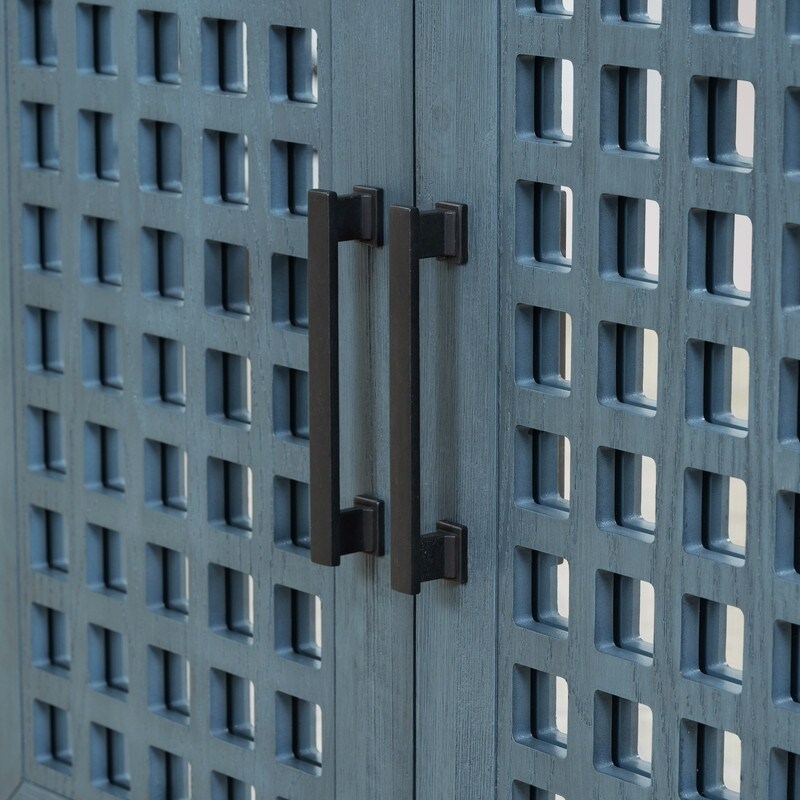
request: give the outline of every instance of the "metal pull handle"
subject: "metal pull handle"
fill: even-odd
[[[393,589],[408,594],[419,594],[421,582],[444,578],[463,583],[467,581],[467,527],[440,519],[434,532],[421,535],[420,471],[420,357],[419,269],[421,260],[435,257],[453,264],[464,264],[467,260],[467,205],[437,202],[434,210],[421,212],[415,207],[391,206],[389,220],[390,242],[390,392],[391,502],[391,580]]]
[[[342,555],[363,551],[380,557],[384,552],[383,501],[359,494],[351,508],[340,509],[339,360],[338,285],[338,246],[340,242],[356,240],[375,247],[383,246],[383,190],[375,188],[355,186],[351,195],[339,196],[332,191],[311,190],[308,195],[308,288],[309,332],[310,520],[311,560],[319,565],[338,566]]]

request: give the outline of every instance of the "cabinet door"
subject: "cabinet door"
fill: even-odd
[[[457,12],[448,0],[426,0],[416,6],[416,205],[424,210],[443,200],[468,204],[469,258],[464,266],[425,260],[420,275],[420,327],[422,507],[422,530],[433,530],[438,520],[449,520],[468,527],[468,580],[463,586],[442,580],[424,583],[416,602],[416,797],[420,800],[485,800],[495,793],[497,592],[498,382],[498,249],[497,4],[468,0],[459,4]]]
[[[796,69],[798,18],[791,8],[680,2],[592,3],[504,0],[496,4],[419,3],[416,18],[417,197],[422,208],[447,199],[471,204],[470,261],[464,268],[434,265],[421,276],[423,319],[433,332],[423,345],[423,523],[447,516],[470,527],[469,582],[464,586],[426,585],[417,602],[417,797],[497,798],[792,797],[800,756],[797,724],[798,608],[797,316]]]
[[[785,680],[798,663],[787,648],[799,620],[795,495],[800,489],[796,441],[796,186],[786,175],[797,147],[793,138],[796,18],[782,5],[751,4],[582,2],[501,2],[500,135],[500,543],[498,696],[499,798],[792,797],[800,743]]]
[[[307,189],[370,182],[386,187],[390,199],[411,187],[411,13],[398,3],[373,3],[369,15],[345,0],[276,2],[168,0],[154,4],[21,0],[3,5],[3,152],[10,155],[2,186],[3,278],[10,289],[2,323],[4,457],[2,552],[4,671],[9,714],[0,734],[0,796],[207,798],[214,800],[409,797],[412,771],[412,616],[408,599],[391,596],[385,564],[354,556],[337,571],[314,565],[309,558],[308,486]],[[372,309],[386,302],[386,258],[349,250],[343,278],[343,493],[387,494],[388,454],[382,445],[386,411],[374,386],[385,380],[386,330]]]

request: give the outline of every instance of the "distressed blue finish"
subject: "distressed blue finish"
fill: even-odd
[[[786,681],[799,667],[785,647],[800,613],[794,497],[800,485],[795,441],[796,259],[797,184],[790,169],[796,150],[792,86],[797,84],[796,22],[792,3],[758,3],[754,32],[736,24],[736,5],[688,2],[665,2],[661,22],[647,20],[644,4],[576,3],[573,15],[554,3],[503,2],[501,27],[501,421],[498,788],[500,797],[561,795],[566,798],[719,796],[721,781],[744,798],[791,798],[800,740]],[[737,118],[728,83],[716,82],[716,108],[708,103],[709,77],[751,82],[756,95],[753,159],[732,153]],[[730,253],[724,214],[748,216],[752,222],[752,287],[733,286],[731,261],[748,255],[742,239]],[[647,148],[641,77],[630,68],[657,70],[661,77],[660,146]],[[654,199],[660,215],[657,277],[638,262],[645,209],[621,198]],[[548,91],[558,94],[559,65],[547,59],[570,59],[574,68],[574,131],[567,141]],[[572,189],[571,255],[555,236],[560,217],[558,197],[534,194],[554,185]],[[569,730],[562,736],[546,729],[556,715],[552,694],[555,675],[568,683]],[[652,758],[636,755],[636,702],[652,710]],[[569,619],[556,604],[556,565],[561,558],[569,563]],[[728,476],[746,484],[746,510],[728,514]],[[719,749],[725,731],[741,738],[741,758]],[[749,353],[749,365],[730,375],[731,346]],[[649,350],[635,330],[651,329],[658,337],[657,359]],[[558,436],[571,443],[571,468],[559,465]],[[724,605],[742,610],[744,624],[726,627]],[[655,630],[652,645],[639,635],[639,609]],[[571,316],[571,341],[565,341],[553,312]],[[637,477],[642,455],[654,461],[655,477]],[[571,381],[564,381],[558,349],[571,354]],[[657,390],[649,400],[642,394],[642,360],[645,390],[657,372]],[[648,496],[654,498],[654,523],[640,512]],[[640,582],[651,584],[653,600],[639,597]],[[716,228],[708,228],[707,208],[718,212]],[[560,473],[571,488],[567,498],[555,477]],[[628,114],[619,110],[627,80]],[[532,213],[540,214],[541,228],[531,228]]]
[[[196,798],[337,798],[409,797],[411,778],[412,617],[409,604],[389,592],[387,563],[374,567],[358,556],[337,572],[310,563],[307,534],[306,191],[315,186],[348,187],[362,178],[386,187],[393,200],[411,185],[411,138],[399,122],[411,108],[411,87],[390,99],[376,88],[357,98],[348,89],[366,70],[351,46],[356,37],[372,76],[401,86],[411,69],[410,12],[387,2],[380,31],[407,45],[403,59],[387,59],[369,19],[339,0],[257,3],[229,2],[87,3],[16,0],[3,5],[3,188],[0,202],[6,308],[0,344],[4,402],[2,577],[5,690],[0,772],[0,797],[20,796]],[[389,461],[351,455],[365,450],[361,432],[385,427],[360,385],[385,367],[379,351],[353,346],[363,330],[386,340],[371,314],[385,276],[385,257],[363,264],[348,250],[341,312],[351,326],[342,336],[343,438],[350,456],[343,468],[343,493],[356,483],[386,496]],[[397,139],[365,158],[351,125],[372,97],[372,128],[396,115]],[[398,673],[387,686],[387,663]],[[383,759],[388,740],[395,757]]]
[[[4,45],[0,69],[0,151],[8,168],[0,177],[1,381],[0,614],[3,725],[0,729],[0,798],[165,798],[320,800],[513,800],[683,798],[796,800],[800,776],[800,311],[800,15],[793,0],[742,2],[611,0],[406,1],[160,0],[155,3],[11,0],[0,8]],[[421,529],[448,518],[469,528],[469,581],[427,581],[415,599],[390,590],[391,559],[349,555],[334,571],[308,558],[308,508],[307,191],[314,186],[347,194],[355,184],[381,186],[389,204],[430,208],[443,200],[469,206],[469,263],[420,268]],[[390,504],[388,243],[378,250],[347,243],[340,250],[341,501],[367,491]]]

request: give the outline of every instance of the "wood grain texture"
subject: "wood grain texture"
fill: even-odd
[[[798,81],[796,54],[786,35],[783,6],[759,6],[755,37],[733,36],[691,26],[690,2],[666,2],[661,26],[648,26],[601,19],[595,4],[576,4],[574,17],[518,12],[511,1],[503,4],[501,52],[501,397],[500,566],[499,757],[498,794],[507,797],[514,779],[571,797],[673,797],[692,783],[694,764],[679,764],[684,719],[726,729],[742,737],[742,797],[767,797],[772,746],[798,753],[797,725],[771,699],[773,623],[777,619],[798,620],[798,582],[775,576],[775,500],[778,489],[798,490],[800,475],[796,453],[777,444],[777,380],[780,357],[797,352],[797,317],[780,309],[781,234],[784,222],[798,220],[798,187],[782,174],[784,88]],[[721,76],[753,81],[756,93],[755,159],[751,173],[689,160],[691,76]],[[746,306],[687,292],[687,225],[691,208],[707,208],[750,215],[754,230],[752,299]],[[686,417],[687,341],[693,338],[746,348],[750,355],[750,417],[747,438],[736,437],[713,426],[688,424]],[[658,69],[663,79],[660,157],[651,159],[600,149],[600,69],[606,64]],[[685,515],[684,474],[690,467],[743,478],[748,485],[747,548],[743,566],[685,552],[682,529],[701,522]],[[713,599],[741,607],[745,617],[743,686],[740,693],[715,689],[681,675],[684,594]],[[599,271],[599,203],[605,194],[656,199],[661,212],[660,273],[656,288],[605,280]],[[659,338],[657,411],[651,419],[598,401],[598,351],[598,328],[604,320],[654,329]],[[519,54],[571,59],[575,76],[575,130],[569,147],[515,138],[515,61]],[[517,179],[567,185],[575,192],[572,268],[568,273],[519,264],[514,258],[515,216],[514,185]],[[609,447],[653,457],[657,465],[656,530],[652,544],[597,526],[597,447]],[[514,385],[514,316],[517,303],[556,309],[573,315],[572,386],[569,398],[554,397]],[[651,582],[655,591],[655,653],[652,666],[637,665],[596,649],[594,640],[600,607],[594,602],[599,569]],[[570,519],[555,519],[515,504],[513,435],[517,424],[568,436],[572,444],[572,485]],[[568,558],[570,569],[569,636],[560,640],[514,626],[512,579],[516,545]],[[512,670],[515,662],[565,677],[570,687],[567,755],[560,760],[513,740]],[[594,769],[597,748],[611,737],[595,716],[596,690],[650,705],[654,718],[652,784],[644,789]]]
[[[254,786],[259,796],[333,800],[336,770],[335,644],[337,624],[333,573],[310,563],[306,549],[285,544],[289,533],[278,511],[276,478],[308,481],[308,455],[305,441],[278,431],[273,411],[275,367],[307,371],[306,333],[275,321],[272,316],[274,256],[306,257],[306,223],[302,215],[284,213],[273,201],[273,188],[286,191],[289,179],[276,157],[274,142],[293,142],[319,150],[321,183],[332,182],[332,53],[329,0],[258,3],[181,1],[156,5],[180,16],[180,86],[138,80],[137,4],[113,3],[112,30],[118,77],[77,73],[76,3],[53,3],[58,43],[58,68],[44,69],[19,64],[17,14],[21,4],[11,2],[7,39],[14,77],[9,124],[19,131],[20,99],[57,105],[61,132],[61,164],[59,172],[21,169],[18,139],[12,145],[10,221],[15,310],[30,304],[60,311],[65,374],[60,378],[24,371],[24,335],[18,317],[14,327],[17,386],[16,474],[20,477],[19,506],[38,505],[63,512],[70,534],[70,571],[65,580],[28,569],[28,525],[21,526],[23,631],[15,637],[23,663],[24,721],[10,728],[26,746],[25,777],[62,796],[92,800],[106,796],[90,771],[92,725],[101,725],[124,734],[133,797],[150,796],[152,748],[175,754],[192,764],[192,797],[210,798],[212,770]],[[272,98],[270,83],[271,26],[315,29],[319,37],[319,103],[313,107]],[[250,79],[246,95],[207,90],[200,85],[204,18],[245,21]],[[207,350],[249,357],[252,368],[252,424],[222,424],[207,413]],[[207,239],[248,248],[250,317],[225,315],[208,307],[205,289]],[[212,202],[204,196],[204,173],[214,169],[204,145],[211,130],[248,135],[249,206]],[[185,293],[182,303],[152,297],[142,292],[140,240],[142,226],[166,229],[182,236]],[[254,587],[254,637],[250,643],[211,630],[210,564],[251,574]],[[141,190],[140,121],[166,121],[181,127],[182,193],[176,194]],[[119,142],[119,185],[81,178],[75,165],[79,146],[78,111],[94,108],[114,115]],[[212,669],[230,673],[254,684],[254,746],[237,746],[212,732],[212,707],[225,703],[210,692]],[[186,348],[186,407],[171,407],[145,396],[144,335],[179,340]],[[209,504],[210,457],[252,469],[252,532],[214,523]],[[187,513],[167,513],[146,497],[145,440],[167,443],[187,451]],[[190,661],[191,715],[186,725],[151,710],[150,646],[181,654]],[[59,208],[62,273],[57,275],[22,269],[21,214],[25,202]],[[87,283],[81,273],[81,217],[104,216],[119,224],[122,287]],[[118,326],[123,383],[121,394],[83,384],[82,325],[88,319]],[[126,697],[111,696],[90,686],[87,638],[90,623],[122,634],[127,641],[130,684]],[[291,648],[291,621],[279,613],[277,586],[320,597],[322,619],[322,657],[317,667],[285,656]],[[63,480],[28,470],[25,429],[27,405],[60,412],[68,470]],[[123,598],[88,587],[86,539],[87,523],[119,531],[124,539],[127,593]],[[147,606],[153,565],[145,556],[150,543],[186,555],[189,589],[189,615],[165,614]],[[68,776],[33,758],[33,705],[36,698],[70,711],[74,769]],[[69,675],[32,667],[30,616],[33,602],[64,612],[73,649]],[[95,490],[86,486],[86,421],[120,430],[125,494]],[[293,738],[285,703],[287,696],[318,705],[322,713],[322,770],[292,758]],[[344,606],[344,628],[352,623]]]
[[[342,470],[342,503],[349,506],[355,494],[370,493],[386,500],[387,554],[378,559],[362,555],[346,556],[336,571],[336,653],[337,739],[336,780],[337,797],[346,800],[372,800],[377,797],[407,800],[413,796],[413,688],[414,660],[413,599],[390,590],[389,505],[389,437],[388,246],[375,250],[355,243],[340,246],[340,359]],[[332,0],[333,77],[333,187],[345,194],[356,184],[383,187],[386,205],[411,202],[413,188],[413,50],[412,3],[378,0],[366,12],[363,5],[345,0]]]
[[[780,306],[784,225],[800,223],[800,180],[784,171],[783,148],[796,145],[786,122],[787,88],[800,86],[800,44],[786,35],[787,3],[759,3],[755,36],[719,32],[696,23],[707,2],[667,0],[660,26],[611,19],[612,0],[578,2],[572,15],[540,13],[523,0],[373,0],[157,0],[156,7],[180,13],[181,88],[138,82],[136,4],[111,0],[118,76],[77,74],[76,0],[54,0],[58,68],[21,66],[17,1],[0,6],[6,46],[0,64],[0,150],[8,166],[0,196],[0,284],[6,288],[0,322],[0,388],[0,441],[10,443],[0,463],[2,642],[3,724],[0,733],[0,799],[19,787],[15,798],[107,798],[90,774],[90,731],[95,723],[125,733],[134,797],[148,797],[153,746],[192,761],[194,799],[209,800],[212,769],[254,785],[260,798],[295,800],[510,800],[515,780],[573,800],[692,797],[695,765],[686,759],[694,723],[733,731],[742,738],[742,799],[771,797],[774,749],[800,753],[796,703],[775,703],[775,676],[788,676],[790,658],[775,658],[775,622],[800,625],[800,581],[796,569],[776,573],[776,494],[800,492],[799,448],[778,442],[781,358],[800,360],[800,312]],[[274,368],[308,369],[306,335],[271,319],[274,256],[306,257],[306,226],[302,216],[273,209],[273,188],[288,184],[275,143],[312,145],[320,154],[319,185],[345,194],[357,183],[384,187],[388,204],[467,203],[470,220],[469,264],[457,267],[427,260],[421,277],[422,523],[429,532],[442,517],[469,527],[469,583],[425,585],[416,602],[389,589],[390,557],[348,556],[336,571],[312,565],[303,550],[276,540],[276,478],[307,481],[308,448],[275,429]],[[340,259],[342,504],[367,491],[389,502],[388,252],[347,243]],[[690,158],[692,81],[696,76],[751,80],[756,92],[753,170],[735,170]],[[745,214],[754,222],[752,297],[736,304],[688,288],[688,219],[693,208]],[[750,356],[750,415],[746,437],[687,418],[689,339],[745,348]],[[686,511],[686,469],[743,478],[748,488],[746,553],[739,561],[686,551],[683,530],[700,522]],[[603,195],[656,200],[661,211],[658,284],[612,280],[601,272],[600,205]],[[601,131],[611,117],[600,79],[604,66],[659,70],[662,80],[660,155],[654,158],[602,148]],[[745,613],[742,691],[687,675],[686,595],[738,606]],[[574,67],[574,130],[571,145],[516,135],[518,101],[517,56],[569,59]],[[604,322],[654,330],[660,341],[655,415],[599,401],[598,381],[615,366],[599,354],[599,331]],[[569,393],[541,392],[515,374],[519,304],[571,314],[572,378]],[[516,200],[517,181],[567,186],[573,191],[572,262],[569,270],[516,257],[517,227],[527,225]],[[650,456],[656,461],[656,524],[652,541],[598,522],[598,509],[615,490],[599,483],[599,448]],[[655,588],[653,664],[597,648],[598,630],[612,623],[598,591],[599,571],[649,582]],[[555,637],[514,622],[517,547],[569,560],[569,630]],[[601,761],[612,733],[598,712],[598,692],[645,704],[654,712],[652,777],[648,786],[621,779]],[[570,514],[543,513],[520,495],[526,455],[517,451],[518,427],[564,436],[571,442]],[[319,36],[319,102],[314,109],[272,98],[269,89],[272,26],[315,28]],[[563,759],[535,747],[521,729],[526,697],[514,683],[515,665],[566,679],[569,686],[567,747]],[[248,93],[242,97],[202,88],[202,28],[203,17],[246,21],[250,67]],[[210,420],[205,403],[208,349],[248,356],[253,368],[253,422],[247,429]],[[205,132],[222,130],[249,136],[250,200],[247,210],[204,200]],[[204,298],[206,239],[244,245],[250,253],[249,320],[211,313]],[[248,646],[210,631],[209,564],[251,573],[255,587],[255,640]],[[183,236],[186,292],[182,305],[141,294],[140,227],[164,227]],[[252,467],[254,519],[250,538],[208,523],[209,457]],[[181,126],[183,190],[177,198],[140,190],[140,120],[163,120]],[[256,737],[253,749],[234,746],[210,733],[212,668],[254,681]],[[187,407],[178,412],[144,398],[143,336],[174,338],[187,346]],[[148,647],[183,653],[191,661],[192,721],[183,726],[149,709]],[[189,507],[185,516],[161,512],[145,496],[145,439],[187,449]],[[277,586],[319,596],[322,607],[322,661],[317,669],[285,657],[286,622],[276,611]],[[120,185],[84,180],[76,169],[81,109],[113,113],[119,135]],[[171,548],[187,556],[191,600],[188,620],[148,610],[146,545]],[[81,276],[81,217],[112,217],[120,226],[122,289],[87,283]],[[22,100],[58,106],[62,168],[57,172],[21,169],[20,132]],[[28,511],[31,504],[64,512],[70,534],[70,573],[65,579],[30,570]],[[124,601],[87,587],[86,524],[118,529],[125,540],[128,592]],[[89,687],[88,625],[122,632],[129,644],[130,691],[124,700]],[[119,326],[125,391],[120,395],[83,384],[83,321]],[[22,207],[24,203],[59,208],[62,273],[58,277],[22,267]],[[60,311],[65,374],[57,379],[26,368],[22,315],[27,305]],[[86,487],[86,421],[122,431],[125,500]],[[291,761],[278,693],[321,705],[323,764],[320,775]],[[31,605],[64,611],[73,649],[69,678],[32,666]],[[28,469],[28,405],[61,413],[68,475],[58,480]],[[70,710],[74,768],[69,776],[37,761],[33,736],[35,699]]]
[[[469,578],[465,586],[439,581],[424,585],[417,601],[416,715],[417,719],[416,796],[419,800],[482,800],[495,796],[496,687],[497,447],[498,239],[497,4],[468,1],[455,6],[446,0],[416,3],[416,84],[417,206],[426,210],[439,200],[469,205],[469,263],[460,267],[432,260],[421,263],[420,349],[421,393],[422,526],[428,533],[441,518],[469,527]]]

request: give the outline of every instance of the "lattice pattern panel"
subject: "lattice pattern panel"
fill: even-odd
[[[563,0],[504,0],[502,7],[501,188],[504,247],[502,275],[503,359],[510,369],[503,386],[501,532],[499,796],[516,800],[607,798],[762,798],[795,800],[800,782],[800,563],[798,409],[800,275],[798,154],[800,22],[797,3],[708,2],[704,0],[570,2]]]
[[[306,276],[306,193],[330,172],[330,7],[324,0],[286,4],[221,0],[88,3],[71,0],[12,0],[9,27],[13,275],[20,526],[25,777],[70,799],[116,797],[308,800],[333,796],[333,576],[308,559]]]

